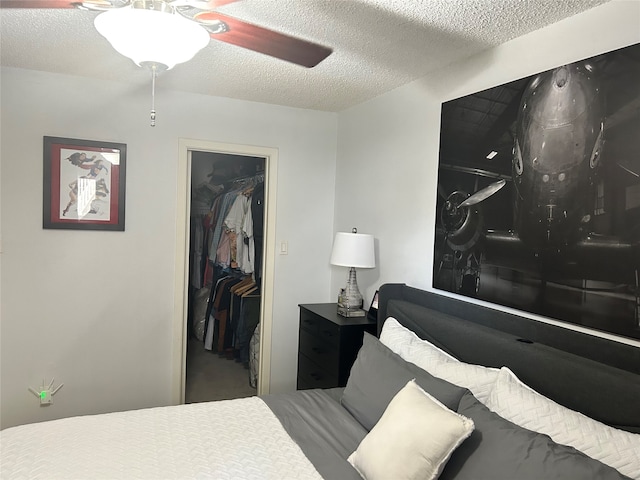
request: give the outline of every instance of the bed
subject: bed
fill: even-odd
[[[132,478],[299,479],[423,478],[466,479],[640,478],[640,348],[551,325],[399,284],[384,284],[380,289],[377,337],[366,334],[345,388],[302,391],[257,397],[70,418],[9,428],[1,431],[1,479],[128,479]]]

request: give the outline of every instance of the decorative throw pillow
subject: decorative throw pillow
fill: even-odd
[[[463,442],[452,454],[438,480],[475,480],[480,479],[503,480],[565,480],[582,479],[619,480],[628,479],[615,469],[587,456],[572,447],[555,443],[549,436],[522,428],[492,412],[468,391],[461,400],[457,412],[473,420],[475,427],[470,437]]]
[[[493,411],[502,417],[524,428],[548,435],[554,442],[564,445],[568,445],[632,478],[640,478],[640,435],[612,428],[589,417],[560,405],[535,391],[523,383],[508,368],[502,367],[486,405]]]
[[[413,364],[405,361],[385,346],[375,337],[365,332],[363,339],[363,345],[358,354],[353,366],[341,399],[341,403],[364,428],[371,430],[381,417],[391,400],[406,384],[410,380],[415,379],[418,385],[432,395],[447,407],[453,410],[457,409],[460,399],[467,390],[435,377]]]
[[[385,322],[381,332],[380,341],[403,359],[416,365],[437,377],[448,381],[456,385],[467,388],[482,402],[486,402],[497,377],[499,369],[461,362],[428,341],[420,338],[413,332],[403,326],[394,317],[389,317]]]
[[[398,393],[389,404],[380,420],[362,441],[355,452],[347,459],[365,480],[375,480],[432,479],[437,478],[452,453],[473,431],[474,425],[472,420],[448,409],[411,380]]]

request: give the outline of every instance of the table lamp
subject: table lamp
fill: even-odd
[[[368,234],[358,234],[356,228],[353,228],[352,233],[340,232],[336,233],[330,262],[332,265],[349,267],[349,272],[347,286],[340,295],[338,301],[338,314],[346,317],[365,316],[366,312],[362,309],[363,303],[363,298],[358,288],[356,276],[356,268],[375,268],[374,237]]]

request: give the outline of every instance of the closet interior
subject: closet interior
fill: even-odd
[[[265,196],[264,198],[265,159],[259,157],[192,151],[191,156],[191,206],[190,219],[188,325],[185,401],[189,403],[236,398],[255,395],[257,387],[260,338],[259,331],[262,285],[262,269]]]

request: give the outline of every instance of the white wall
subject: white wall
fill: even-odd
[[[298,303],[329,300],[329,262],[332,235],[337,124],[334,114],[160,90],[156,94],[157,126],[151,129],[148,122],[150,93],[121,84],[10,68],[1,70],[1,229],[2,233],[1,310],[1,427],[68,416],[170,404],[171,400],[172,321],[176,232],[176,181],[179,138],[279,148],[276,239],[289,241],[289,256],[276,256],[270,389],[275,392],[295,389],[297,356]],[[126,232],[42,230],[42,136],[56,136],[127,143]],[[64,385],[49,407],[39,407],[37,398],[26,389],[53,377]]]
[[[467,95],[561,65],[640,42],[640,1],[614,1],[487,51],[463,62],[453,64],[424,78],[341,113],[339,117],[339,129],[335,227],[336,231],[348,231],[352,225],[357,225],[361,233],[373,233],[378,243],[378,267],[373,270],[358,270],[358,282],[367,305],[378,286],[388,282],[399,282],[429,290],[432,284],[432,271],[441,102]],[[332,272],[332,293],[346,283],[346,275],[335,266]],[[640,342],[624,340],[639,346]]]
[[[12,69],[1,70],[1,207],[2,255],[0,320],[2,427],[64,416],[169,404],[171,385],[171,327],[175,241],[177,146],[179,137],[279,148],[276,238],[289,241],[289,256],[276,256],[271,390],[276,392],[295,388],[297,340],[298,303],[330,301],[346,282],[347,270],[328,266],[333,231],[348,231],[354,226],[377,237],[378,268],[357,273],[367,303],[380,283],[401,282],[430,290],[441,102],[500,84],[561,64],[640,42],[640,2],[614,1],[449,67],[340,114],[336,125],[336,115],[159,90],[157,95],[158,127],[148,127],[149,90],[132,91],[122,84]],[[42,229],[42,139],[44,135],[122,142],[128,145],[126,232],[72,232]],[[27,388],[53,376],[65,384],[51,407],[41,408]]]
[[[358,269],[358,283],[367,306],[377,286],[386,282],[403,282],[421,288],[428,288],[431,268],[433,218],[434,212],[436,171],[430,161],[434,144],[436,148],[433,163],[437,161],[437,146],[439,131],[439,102],[430,97],[425,89],[416,84],[410,84],[340,114],[339,122],[338,161],[335,208],[335,231],[349,231],[355,226],[359,232],[373,234],[376,240],[376,269]],[[332,290],[337,298],[338,289],[346,284],[347,268],[332,267]]]

